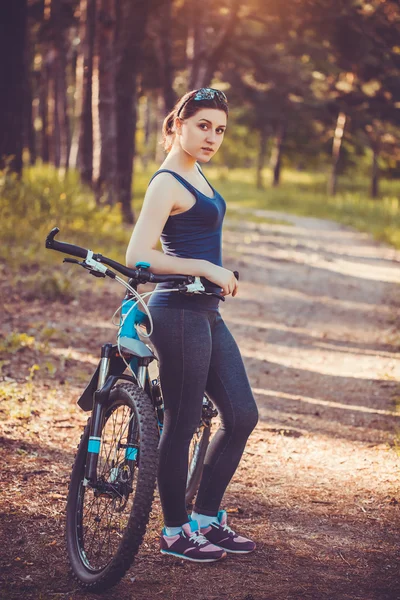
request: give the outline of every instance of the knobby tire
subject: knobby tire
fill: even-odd
[[[82,493],[82,483],[85,471],[90,425],[89,419],[81,438],[73,465],[68,494],[66,514],[66,538],[68,555],[73,576],[84,589],[95,592],[108,589],[118,583],[132,564],[142,542],[151,510],[156,482],[158,458],[158,435],[156,419],[151,400],[143,390],[132,383],[125,382],[114,387],[110,395],[110,405],[107,411],[110,419],[114,409],[124,405],[133,410],[139,427],[139,454],[138,465],[135,471],[136,487],[133,493],[133,503],[123,535],[115,554],[104,568],[97,570],[89,569],[82,559],[79,536],[79,502],[84,506],[84,492]]]

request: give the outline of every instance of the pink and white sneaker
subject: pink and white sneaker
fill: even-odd
[[[227,514],[225,510],[219,511],[217,516],[218,522],[213,522],[207,527],[200,529],[201,533],[208,541],[226,551],[232,553],[249,553],[255,550],[256,546],[255,542],[237,534],[227,525]]]
[[[215,562],[227,556],[226,552],[221,548],[210,543],[200,532],[198,522],[192,519],[191,521],[183,525],[180,533],[174,536],[167,536],[164,527],[161,537],[161,553],[166,554],[170,554],[186,560],[197,562]]]

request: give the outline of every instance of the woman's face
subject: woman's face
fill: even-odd
[[[227,122],[227,115],[223,110],[211,108],[205,108],[200,110],[193,116],[183,121],[177,119],[176,127],[182,149],[192,156],[195,160],[206,164],[218,150],[223,140]]]

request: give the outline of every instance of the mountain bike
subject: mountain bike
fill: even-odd
[[[69,483],[66,512],[66,539],[68,556],[73,576],[84,589],[92,591],[104,591],[117,583],[131,566],[143,539],[151,510],[156,483],[158,441],[163,429],[163,408],[162,389],[159,378],[150,379],[149,364],[157,358],[150,346],[143,342],[139,336],[150,337],[152,329],[151,315],[142,299],[153,292],[140,295],[137,291],[138,285],[147,283],[170,282],[174,287],[168,291],[214,295],[224,301],[223,296],[207,289],[199,277],[187,275],[163,275],[150,272],[148,263],[137,263],[134,270],[111,259],[75,245],[54,240],[59,230],[56,226],[46,237],[46,247],[81,259],[63,258],[65,262],[79,265],[96,277],[108,277],[124,286],[127,291],[121,307],[120,325],[116,344],[108,343],[102,346],[99,364],[77,403],[82,410],[91,412],[77,449]],[[190,444],[186,499],[188,506],[197,492],[201,477],[205,454],[210,440],[212,420],[219,413],[206,393],[203,398],[202,417]],[[128,282],[121,278],[116,272],[128,277]],[[139,303],[144,309],[145,313],[138,308]]]

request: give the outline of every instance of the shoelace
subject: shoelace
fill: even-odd
[[[196,544],[201,545],[203,545],[209,543],[207,539],[198,531],[194,531],[189,537],[190,540]]]
[[[229,534],[233,534],[235,536],[237,535],[229,526],[225,524],[223,527],[224,531],[228,532]]]

